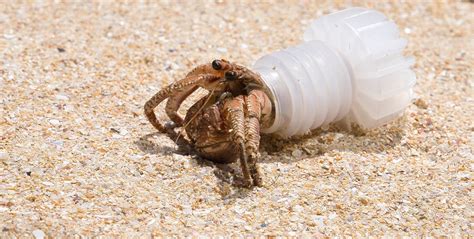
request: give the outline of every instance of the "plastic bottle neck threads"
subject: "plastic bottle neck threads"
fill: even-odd
[[[266,133],[275,133],[285,136],[300,135],[318,127],[343,119],[356,123],[365,128],[374,128],[389,122],[399,116],[410,103],[413,96],[412,90],[417,78],[410,67],[415,61],[410,57],[404,57],[402,53],[407,43],[405,39],[400,38],[397,26],[380,12],[361,8],[351,8],[328,15],[314,21],[304,35],[304,43],[262,57],[255,63],[254,68],[262,77],[274,98],[275,116],[274,123],[268,128],[262,130]]]
[[[352,104],[352,83],[350,67],[339,53],[321,41],[311,41],[263,57],[257,61],[254,67],[256,71],[260,73],[267,86],[274,96],[275,102],[275,119],[273,125],[264,132],[271,133],[278,131],[282,135],[293,135],[306,133],[310,130],[341,119],[347,115]]]

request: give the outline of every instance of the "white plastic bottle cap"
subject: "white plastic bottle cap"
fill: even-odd
[[[410,67],[415,61],[412,57],[403,57],[402,52],[406,45],[406,40],[400,38],[397,26],[380,12],[361,8],[351,8],[328,15],[314,21],[304,35],[304,43],[293,47],[264,56],[255,62],[254,69],[259,72],[273,95],[276,115],[273,125],[263,131],[267,133],[275,133],[285,136],[303,134],[312,129],[343,119],[353,121],[365,128],[373,128],[391,121],[402,113],[412,99],[412,89],[417,79]]]

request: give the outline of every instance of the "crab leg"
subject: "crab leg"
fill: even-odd
[[[255,186],[262,186],[262,180],[257,163],[260,156],[259,152],[260,134],[260,123],[263,109],[264,113],[270,113],[271,111],[270,101],[267,95],[263,91],[259,90],[252,90],[246,98],[245,96],[245,103],[247,110],[247,120],[245,125],[246,151],[248,153],[249,163],[250,172]]]
[[[166,112],[168,116],[175,124],[178,127],[183,125],[183,119],[178,113],[179,108],[184,100],[195,91],[199,87],[196,85],[190,87],[184,88],[177,92],[173,92],[173,95],[169,97],[168,101],[165,108]],[[187,74],[185,78],[195,77],[201,75],[214,75],[217,77],[222,77],[225,71],[229,70],[233,67],[228,61],[224,60],[215,60],[209,64],[204,64],[197,67]],[[202,85],[200,86],[206,88],[206,85]]]
[[[198,86],[194,86],[190,87],[184,88],[177,92],[173,92],[173,95],[169,97],[165,109],[168,116],[176,125],[178,127],[182,126],[183,122],[183,119],[177,112],[183,101],[197,89],[198,89]],[[197,76],[208,73],[217,73],[217,71],[213,68],[212,64],[204,64],[199,66],[198,66],[188,73],[185,78],[188,78]]]
[[[193,88],[199,86],[206,85],[206,81],[207,82],[213,81],[219,79],[219,76],[207,74],[205,75],[200,75],[188,77],[180,81],[174,83],[161,90],[157,93],[151,98],[147,101],[144,107],[145,114],[148,119],[152,125],[162,133],[167,133],[165,127],[158,121],[154,112],[154,108],[155,108],[163,101],[177,92],[181,92],[183,91],[187,92]]]
[[[239,96],[225,102],[224,107],[225,119],[231,128],[231,135],[232,141],[238,144],[240,151],[240,162],[244,178],[244,182],[246,186],[251,186],[251,176],[248,165],[247,160],[247,155],[245,149],[245,125],[244,101],[243,96]]]
[[[166,113],[170,119],[174,122],[177,127],[179,127],[183,125],[183,119],[177,112],[183,101],[197,89],[200,87],[196,85],[193,85],[195,86],[184,88],[182,89],[177,92],[173,92],[173,96],[170,96],[166,104],[165,109]]]

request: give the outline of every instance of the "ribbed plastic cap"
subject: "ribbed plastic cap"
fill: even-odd
[[[398,27],[394,22],[389,20],[381,12],[362,8],[351,8],[316,19],[304,34],[304,42],[318,40],[324,42],[344,56],[352,70],[353,78],[353,99],[349,117],[363,127],[368,128],[377,127],[390,121],[400,115],[409,104],[413,97],[412,89],[416,81],[416,77],[410,67],[414,62],[414,57],[403,57],[403,51],[407,43],[405,39],[400,38]]]

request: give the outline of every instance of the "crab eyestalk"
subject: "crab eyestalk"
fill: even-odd
[[[254,70],[259,73],[266,86],[272,94],[275,113],[272,125],[262,130],[266,133],[275,133],[285,136],[300,135],[318,127],[344,119],[358,124],[364,128],[373,128],[384,124],[398,117],[409,104],[413,96],[412,88],[416,81],[416,77],[410,67],[414,62],[413,57],[403,57],[402,52],[406,45],[406,40],[400,38],[397,26],[380,12],[359,8],[351,8],[321,18],[313,22],[304,35],[305,43],[261,57],[254,65]]]

